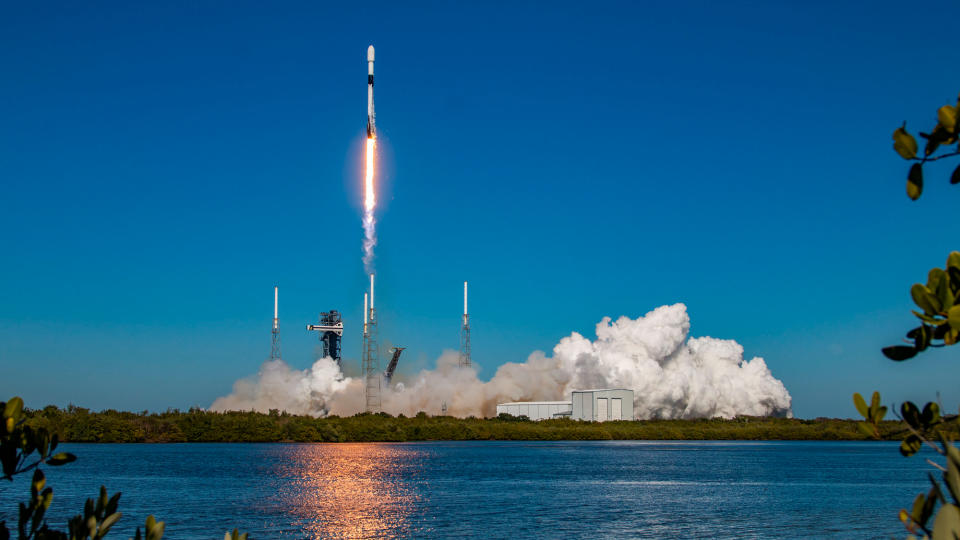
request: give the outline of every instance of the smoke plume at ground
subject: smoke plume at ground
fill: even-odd
[[[781,381],[773,377],[762,358],[743,359],[743,347],[733,340],[689,337],[690,319],[683,303],[660,307],[639,318],[604,319],[596,326],[596,339],[592,341],[575,332],[559,341],[550,357],[537,350],[523,363],[503,363],[489,381],[481,381],[472,368],[459,369],[457,352],[447,350],[439,358],[435,369],[422,371],[382,391],[382,410],[391,414],[441,413],[444,402],[450,416],[494,417],[497,403],[516,401],[569,400],[571,390],[595,388],[627,388],[635,391],[634,411],[637,418],[670,418],[733,417],[738,415],[791,416],[791,398]],[[211,406],[213,411],[279,409],[298,414],[346,416],[362,411],[364,406],[362,378],[344,377],[332,359],[322,358],[306,370],[294,370],[281,361],[265,362],[257,376],[236,382],[232,394],[217,399]]]

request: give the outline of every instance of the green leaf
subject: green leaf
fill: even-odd
[[[960,305],[951,307],[948,313],[948,321],[951,327],[955,330],[960,330]]]
[[[14,397],[5,403],[3,414],[3,418],[12,418],[18,421],[22,413],[23,405],[23,400],[19,397]]]
[[[922,441],[915,434],[909,434],[902,442],[900,446],[900,452],[903,456],[907,457],[911,456],[920,450],[922,446]]]
[[[960,508],[952,504],[944,504],[937,513],[934,523],[932,538],[936,539],[952,539],[960,535]]]
[[[939,405],[935,402],[928,402],[925,406],[921,415],[920,419],[924,425],[927,427],[940,421],[940,410]]]
[[[865,418],[869,418],[869,410],[866,403],[864,399],[860,393],[853,393],[853,401],[858,412]]]
[[[915,348],[916,347],[899,345],[897,346],[891,346],[882,349],[882,353],[890,359],[896,361],[903,361],[916,356],[917,352]]]
[[[952,251],[949,255],[946,264],[949,269],[950,267],[960,269],[960,252],[956,251]]]
[[[933,268],[928,273],[928,280],[927,287],[937,299],[940,305],[940,311],[945,311],[952,307],[954,302],[954,297],[949,285],[949,278],[947,274],[943,269],[937,268]]]
[[[923,321],[932,325],[937,326],[944,325],[947,321],[944,319],[938,319],[919,312],[915,310],[911,310],[912,313]]]
[[[45,476],[39,468],[34,471],[31,487],[31,492],[34,497],[40,493],[44,489],[45,483]]]
[[[897,128],[893,134],[894,143],[893,148],[903,159],[913,159],[917,156],[918,148],[918,144],[915,138],[906,131],[904,127]]]
[[[879,393],[875,391],[872,395],[871,402],[869,408],[870,417],[867,419],[872,423],[876,424],[878,420],[880,407],[880,397]]]
[[[146,521],[145,534],[146,540],[160,540],[163,535],[165,525],[164,522],[157,522],[154,517],[155,516],[149,515]]]
[[[942,307],[938,299],[928,287],[919,283],[915,283],[911,288],[910,292],[913,300],[917,306],[923,310],[925,314],[932,316],[940,313]]]
[[[938,111],[938,121],[941,126],[948,131],[953,131],[956,124],[957,110],[955,107],[948,105],[943,105]]]
[[[947,470],[944,474],[944,479],[949,491],[953,497],[955,502],[960,501],[960,470],[957,465],[953,460],[947,460]]]
[[[860,431],[865,435],[874,439],[877,435],[876,430],[873,425],[867,422],[858,422],[857,426]]]
[[[106,487],[101,485],[99,493],[99,498],[97,499],[95,512],[97,516],[102,520],[105,515],[105,509],[109,499]]]
[[[915,522],[919,523],[923,515],[923,510],[925,501],[926,501],[925,497],[922,493],[917,495],[912,506],[912,510],[910,514],[910,518]]]
[[[901,406],[901,415],[904,421],[906,421],[912,428],[919,428],[921,424],[920,410],[915,404],[909,401],[905,401]]]
[[[118,505],[119,500],[121,496],[121,492],[117,492],[109,500],[105,510],[107,514],[111,514],[116,513]]]
[[[921,352],[927,348],[932,337],[932,333],[931,328],[925,325],[920,326],[908,332],[907,337],[914,339],[914,346],[917,352]]]
[[[960,331],[948,325],[945,325],[948,329],[944,334],[943,338],[944,344],[949,345],[955,344],[960,336]]]
[[[122,517],[122,513],[114,513],[107,516],[100,525],[97,536],[101,538],[106,535],[109,530],[116,522],[118,520]]]
[[[916,201],[921,195],[923,186],[923,173],[921,164],[916,163],[911,166],[908,174],[907,189],[908,197]]]
[[[931,474],[928,473],[928,477],[931,482],[932,486],[928,493],[922,509],[920,525],[926,527],[929,518],[933,515],[933,511],[938,501],[939,500],[943,500],[943,496],[939,486],[935,481]]]

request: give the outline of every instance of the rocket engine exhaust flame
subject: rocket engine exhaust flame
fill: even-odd
[[[376,138],[367,138],[366,143],[365,177],[364,188],[364,204],[363,227],[365,235],[363,245],[364,253],[363,260],[366,273],[373,273],[374,248],[377,242],[376,231],[376,221],[374,213],[376,205],[375,179],[375,156]]]

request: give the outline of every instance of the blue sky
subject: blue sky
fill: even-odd
[[[49,403],[136,410],[208,405],[269,355],[273,284],[279,284],[283,357],[301,369],[311,364],[318,341],[302,327],[328,308],[346,313],[345,358],[354,365],[359,355],[362,288],[360,197],[367,44],[377,46],[377,105],[381,166],[377,266],[382,339],[408,347],[402,371],[430,366],[443,349],[457,347],[462,280],[470,280],[474,358],[488,378],[499,364],[550,348],[573,330],[589,336],[602,316],[639,316],[664,303],[687,303],[694,335],[736,339],[751,356],[762,356],[792,394],[797,416],[851,416],[850,393],[880,390],[888,402],[928,400],[935,387],[950,411],[959,404],[957,351],[943,349],[899,365],[879,355],[913,325],[908,287],[959,247],[945,224],[959,195],[947,182],[952,164],[927,168],[927,191],[918,203],[905,198],[905,163],[891,151],[891,131],[905,119],[913,130],[932,127],[935,110],[960,92],[959,51],[935,41],[939,21],[957,20],[957,5],[945,2],[906,7],[902,2],[462,3],[370,3],[337,6],[318,3],[187,3],[9,4],[0,18],[0,244],[0,395],[20,394],[34,407]]]

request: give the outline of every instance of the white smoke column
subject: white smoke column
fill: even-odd
[[[374,248],[377,244],[376,231],[376,223],[374,212],[376,205],[375,183],[374,183],[376,139],[372,136],[366,139],[365,158],[364,206],[363,227],[365,235],[363,244],[364,254],[363,258],[366,274],[373,273]]]
[[[311,368],[301,371],[290,368],[283,360],[271,360],[264,363],[256,376],[236,381],[230,395],[216,399],[210,407],[211,411],[227,411],[231,410],[267,412],[273,408],[296,414],[318,416],[337,413],[333,410],[334,401],[350,409],[362,407],[362,399],[358,397],[352,402],[351,397],[360,393],[361,387],[358,380],[343,377],[339,367],[329,356],[316,361]]]
[[[592,341],[575,332],[559,341],[550,357],[536,351],[523,363],[504,363],[489,382],[480,381],[472,368],[458,368],[458,352],[448,350],[439,358],[436,369],[424,371],[383,391],[383,410],[392,414],[441,413],[443,401],[450,416],[494,416],[497,403],[530,400],[569,400],[571,390],[594,388],[627,388],[635,391],[634,411],[637,419],[668,418],[733,417],[738,415],[791,416],[791,398],[781,381],[773,377],[762,358],[744,359],[742,346],[731,340],[689,337],[690,321],[683,303],[657,308],[640,318],[603,319],[596,327],[597,340]],[[265,363],[258,380],[238,381],[232,395],[216,400],[211,410],[266,410],[278,408],[301,414],[355,414],[363,409],[361,379],[343,379],[334,363],[326,359],[316,362],[311,369],[300,372],[274,362]]]

